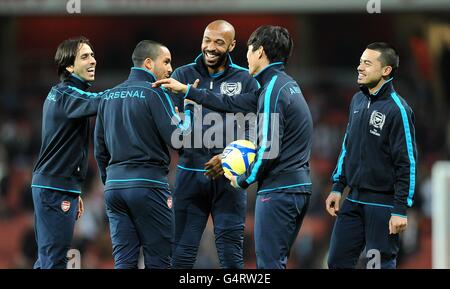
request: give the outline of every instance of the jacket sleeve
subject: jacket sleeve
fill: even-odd
[[[392,214],[406,217],[407,208],[412,206],[415,188],[417,150],[416,146],[414,122],[414,115],[412,111],[409,107],[404,107],[399,100],[397,104],[401,110],[393,116],[391,129],[389,136],[389,143],[395,174],[395,181],[394,206],[392,210]]]
[[[97,93],[86,92],[77,88],[71,86],[67,86],[69,87],[64,91],[63,96],[63,108],[66,114],[70,118],[80,118],[94,116],[97,114],[97,111],[100,100],[104,94],[108,92],[109,90],[103,92]]]
[[[344,190],[347,185],[347,179],[345,175],[345,159],[347,155],[347,146],[349,130],[352,120],[353,104],[354,96],[351,103],[350,102],[348,121],[341,147],[341,149],[336,166],[332,174],[331,180],[333,184],[332,189],[333,192],[341,193],[342,194]]]
[[[184,114],[184,121],[181,117],[175,110],[171,97],[165,89],[158,92],[153,90],[154,95],[151,99],[155,100],[147,103],[155,121],[156,126],[165,143],[169,146],[175,149],[179,149],[182,147],[173,147],[173,137],[185,136],[191,133],[191,126],[193,106],[192,104],[184,106],[185,111]]]
[[[258,104],[258,130],[260,143],[257,148],[255,160],[250,166],[248,170],[242,175],[237,178],[237,182],[240,187],[245,189],[251,184],[260,179],[264,172],[268,170],[270,166],[279,156],[279,152],[282,144],[281,142],[284,134],[285,120],[285,114],[286,110],[289,105],[289,98],[281,96],[277,99],[278,93],[283,93],[284,89],[280,91],[274,87],[278,76],[274,76],[271,80],[267,88],[260,98]]]
[[[94,153],[98,166],[101,179],[104,185],[106,181],[106,169],[109,163],[111,157],[105,143],[104,135],[104,131],[103,120],[101,114],[97,114],[96,123],[94,133]]]
[[[184,100],[181,96],[181,95],[174,94],[170,94],[173,105],[178,108],[181,113],[184,109]],[[185,83],[185,81],[181,74],[179,69],[175,69],[171,76],[174,79],[180,82]]]
[[[242,94],[238,94],[230,96],[222,94],[215,93],[209,90],[205,89],[200,89],[194,88],[188,85],[188,90],[185,95],[184,99],[185,98],[192,100],[212,110],[220,112],[230,112],[234,113],[243,112],[255,112],[258,107],[258,97],[259,91],[256,89],[252,91]]]
[[[258,81],[254,77],[250,77],[246,82],[245,80],[244,86],[242,90],[242,92],[247,93],[247,92],[258,91],[261,87]]]
[[[333,186],[332,187],[332,191],[335,192],[342,193],[347,185],[347,181],[345,175],[345,170],[344,168],[345,164],[344,160],[346,156],[347,138],[349,124],[347,124],[347,128],[344,137],[342,144],[340,153],[339,155],[337,164],[333,172],[332,177]]]

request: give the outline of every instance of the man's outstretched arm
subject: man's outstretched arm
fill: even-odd
[[[216,93],[206,89],[199,89],[195,88],[199,82],[198,78],[192,86],[184,84],[172,78],[156,81],[153,85],[154,87],[161,86],[177,94],[183,94],[185,99],[189,99],[210,109],[221,112],[230,112],[234,113],[245,112],[243,113],[250,112],[256,113],[257,109],[259,89],[247,93],[234,95],[230,96]]]

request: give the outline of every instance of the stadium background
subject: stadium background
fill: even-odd
[[[347,120],[348,106],[353,93],[358,89],[356,82],[356,69],[361,54],[367,44],[376,41],[387,41],[397,47],[400,55],[400,68],[394,83],[399,93],[408,101],[416,115],[416,134],[419,153],[418,170],[414,207],[409,211],[408,230],[403,234],[399,268],[431,268],[432,221],[431,202],[431,169],[436,160],[447,160],[450,155],[450,119],[448,113],[450,95],[450,6],[448,1],[393,0],[380,2],[381,13],[369,14],[364,0],[327,1],[321,0],[276,1],[252,0],[215,0],[81,1],[81,13],[69,14],[66,10],[66,1],[0,1],[0,268],[30,268],[35,260],[36,248],[33,229],[33,208],[30,185],[32,168],[40,148],[42,104],[51,86],[58,82],[53,59],[57,45],[65,38],[81,35],[88,37],[93,44],[97,62],[96,79],[91,91],[102,91],[126,79],[131,65],[131,54],[136,43],[143,39],[152,39],[166,44],[171,50],[174,68],[190,62],[200,53],[200,45],[204,28],[211,20],[224,19],[235,25],[237,46],[232,55],[234,62],[246,67],[246,40],[254,29],[263,24],[281,25],[288,28],[294,40],[294,51],[287,70],[299,83],[311,109],[314,121],[314,140],[311,162],[314,189],[309,210],[292,251],[288,268],[324,268],[333,221],[324,208],[324,201],[331,188],[330,175],[335,166]],[[91,141],[88,179],[84,185],[85,216],[77,223],[73,245],[81,252],[82,268],[112,268],[111,243],[103,202],[103,192],[93,157]],[[209,222],[203,238],[195,268],[218,268],[211,221]],[[249,191],[245,236],[245,268],[255,268],[253,236],[254,191]],[[170,178],[173,185],[176,157],[174,156]]]

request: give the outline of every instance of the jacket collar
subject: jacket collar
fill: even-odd
[[[374,99],[382,97],[385,93],[386,91],[390,91],[393,90],[393,85],[392,81],[393,79],[391,76],[391,78],[384,82],[380,88],[375,92],[371,94],[366,86],[360,86],[360,90],[368,97],[371,99]]]
[[[63,81],[64,83],[82,90],[85,91],[91,86],[91,83],[87,82],[77,75],[73,73],[68,77],[68,78]]]
[[[156,77],[152,72],[147,69],[138,67],[132,67],[129,75],[128,80],[137,81],[143,81],[154,82],[156,81]]]
[[[274,75],[278,72],[284,71],[284,62],[273,62],[268,65],[256,74],[254,76],[261,85],[262,86],[263,86],[271,80]]]
[[[204,58],[203,53],[201,53],[195,58],[194,62],[199,69],[202,75],[207,76],[211,78],[217,78],[222,77],[222,76],[227,74],[229,70],[229,68],[235,66],[229,53],[227,53],[227,58],[225,64],[225,69],[222,71],[212,75],[210,74],[206,65],[204,62]]]

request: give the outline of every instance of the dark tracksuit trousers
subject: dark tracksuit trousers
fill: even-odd
[[[35,230],[36,240],[38,244],[38,258],[34,265],[34,269],[46,268],[59,269],[66,269],[67,259],[66,255],[71,246],[76,218],[79,194],[51,189],[34,187],[32,189],[32,195],[35,208]]]
[[[114,261],[116,269],[137,269],[140,247],[143,247],[144,260],[146,269],[157,268],[170,268],[171,264],[170,258],[173,230],[173,225],[174,220],[173,211],[171,207],[171,199],[170,192],[161,188],[143,188],[134,188],[112,189],[105,191],[105,197],[106,210],[110,225],[110,233],[112,241]]]
[[[174,194],[175,213],[176,217],[175,228],[175,246],[173,254],[173,268],[192,268],[195,262],[201,238],[210,214],[211,214],[214,225],[215,243],[219,258],[221,268],[243,268],[243,240],[247,195],[245,191],[233,188],[223,176],[215,180],[206,177],[203,172],[177,168],[176,188]]]
[[[345,268],[355,268],[359,259],[361,253],[365,247],[367,253],[365,257],[366,261],[370,261],[368,268],[396,269],[396,260],[399,249],[399,234],[389,235],[389,221],[391,217],[391,212],[392,206],[379,203],[365,202],[357,201],[353,195],[357,193],[353,191],[349,195],[344,201],[336,219],[331,239],[328,261],[328,265],[330,269]],[[370,253],[375,252],[377,256]],[[379,263],[375,258],[379,258]]]
[[[281,191],[264,194],[258,194],[256,201],[255,214],[255,226],[254,230],[255,236],[255,240],[264,240],[264,242],[255,242],[256,248],[257,268],[262,269],[286,269],[288,257],[290,253],[290,249],[297,236],[308,208],[310,197],[310,193],[288,192]]]

